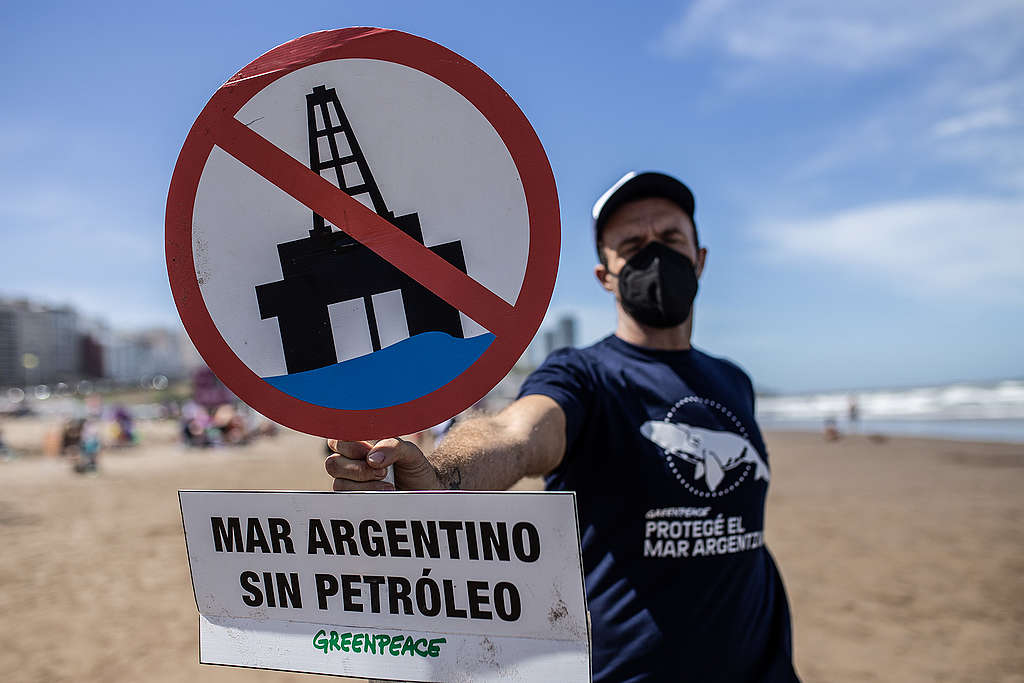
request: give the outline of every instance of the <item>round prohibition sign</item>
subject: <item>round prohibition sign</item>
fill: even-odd
[[[560,244],[558,203],[553,175],[539,139],[523,113],[498,84],[468,60],[431,41],[394,30],[371,28],[350,28],[309,34],[273,49],[243,68],[214,94],[192,126],[175,166],[167,200],[165,243],[168,272],[175,303],[188,334],[211,369],[242,400],[274,421],[304,432],[329,438],[372,439],[415,432],[446,420],[477,402],[506,375],[530,343],[544,316],[554,286]],[[200,180],[215,146],[348,235],[495,336],[477,360],[446,384],[404,403],[369,409],[338,409],[310,403],[274,387],[242,361],[218,328],[202,294],[193,248],[193,219]],[[304,67],[344,59],[379,60],[414,69],[448,86],[472,104],[494,130],[509,153],[522,184],[528,220],[528,249],[522,284],[512,305],[234,117],[242,107],[275,81]],[[359,386],[343,386],[337,391],[360,392]]]

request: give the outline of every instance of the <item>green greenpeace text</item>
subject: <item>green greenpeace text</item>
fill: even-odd
[[[345,632],[340,634],[332,630],[329,634],[321,628],[313,637],[313,647],[326,654],[333,651],[400,656],[438,657],[440,653],[440,646],[446,643],[446,638],[427,639],[423,638],[418,639],[402,634],[393,635]]]

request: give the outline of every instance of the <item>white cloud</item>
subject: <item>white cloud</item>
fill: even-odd
[[[859,71],[894,63],[912,54],[933,48],[948,49],[952,47],[989,62],[1006,60],[1012,57],[1015,40],[1024,17],[1024,6],[1016,0],[988,0],[965,3],[960,0],[938,0],[896,3],[886,0],[862,0],[856,3],[829,3],[816,0],[784,0],[768,3],[727,0],[697,0],[660,36],[657,46],[666,54],[680,56],[699,48],[709,48],[723,52],[737,60],[765,63],[800,63],[851,71]],[[981,31],[1007,40],[974,41],[968,38]]]
[[[1021,67],[1024,45],[1019,27],[1024,25],[1024,4],[1018,0],[983,0],[966,4],[960,0],[917,0],[895,3],[885,0],[866,0],[856,3],[822,3],[815,0],[782,0],[766,3],[731,0],[695,0],[657,39],[656,48],[664,55],[681,59],[702,51],[718,57],[718,94],[739,99],[751,91],[796,92],[806,88],[828,87],[846,95],[846,108],[807,126],[805,144],[814,151],[792,165],[788,181],[821,180],[827,173],[871,166],[902,172],[905,181],[932,176],[936,168],[961,173],[976,190],[989,191],[1019,188],[1024,162],[1019,152],[1024,142],[1024,78]],[[876,91],[864,74],[884,79]]]
[[[847,272],[884,278],[901,287],[924,297],[937,296],[993,301],[1020,300],[1024,294],[1024,200],[969,198],[929,198],[877,204],[797,220],[775,220],[756,226],[755,233],[773,259],[790,263],[806,263],[843,269]]]
[[[950,117],[934,125],[933,132],[935,136],[941,138],[959,135],[970,132],[996,127],[1004,127],[1013,125],[1016,121],[1012,113],[1004,105],[990,108],[975,110],[961,115]]]
[[[1024,159],[1019,151],[1024,145],[1024,78],[983,80],[954,73],[938,74],[920,89],[907,92],[898,100],[872,104],[846,125],[832,124],[830,141],[793,166],[787,178],[793,182],[818,178],[829,172],[865,163],[880,164],[888,174],[895,169],[933,168],[940,164],[953,166],[971,186],[998,190],[1019,189],[1024,172]]]

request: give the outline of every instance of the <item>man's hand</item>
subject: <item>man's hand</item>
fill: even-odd
[[[348,441],[328,440],[328,446],[335,454],[328,457],[325,462],[325,470],[334,478],[333,489],[337,491],[386,491],[398,489],[403,490],[430,490],[442,488],[437,471],[427,460],[421,450],[414,443],[395,438],[380,440],[374,445],[366,441]],[[395,485],[383,480],[390,465],[394,465]]]
[[[325,468],[334,479],[333,489],[337,491],[370,490],[394,490],[396,486],[383,480],[388,466],[393,463],[397,490],[505,490],[523,477],[547,474],[557,468],[564,457],[566,440],[566,420],[564,412],[556,401],[544,395],[528,395],[517,400],[495,415],[471,417],[457,424],[428,459],[415,444],[396,438],[382,440],[375,445],[365,441],[353,442],[329,440],[328,447],[337,454],[327,457]]]

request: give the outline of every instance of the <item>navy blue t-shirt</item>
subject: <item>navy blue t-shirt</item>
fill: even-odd
[[[526,380],[519,395],[543,394],[555,400],[565,412],[567,444],[563,462],[546,480],[548,490],[574,490],[577,495],[586,586],[593,627],[594,681],[755,681],[788,682],[797,680],[792,664],[790,614],[780,575],[763,541],[765,499],[771,475],[766,450],[754,416],[754,395],[749,377],[735,365],[697,350],[661,351],[637,347],[612,335],[588,348],[557,350]]]

